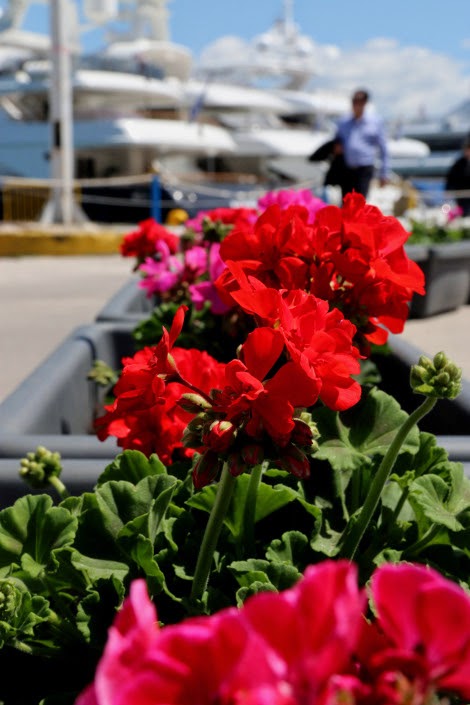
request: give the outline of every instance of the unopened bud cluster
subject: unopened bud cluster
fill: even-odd
[[[14,584],[11,579],[0,580],[0,622],[5,622],[12,623],[22,603],[22,592],[17,585]]]
[[[255,438],[245,432],[243,418],[237,422],[224,419],[215,411],[208,400],[197,394],[189,393],[184,395],[179,404],[186,410],[197,415],[188,423],[183,435],[183,444],[201,453],[194,467],[193,475],[195,486],[199,488],[216,479],[223,462],[226,462],[231,474],[237,476],[266,460],[270,461],[300,478],[308,477],[310,470],[310,457],[318,448],[317,440],[319,436],[319,432],[309,413],[303,411],[293,418],[294,426],[289,438],[279,445],[266,432],[260,429],[260,436]]]
[[[461,389],[462,370],[449,360],[443,352],[438,352],[432,360],[424,355],[420,357],[417,365],[411,366],[410,383],[412,388],[415,393],[422,394],[428,397],[454,399],[460,393]]]
[[[20,461],[20,466],[19,475],[33,488],[37,489],[46,488],[50,483],[50,478],[54,476],[58,477],[62,471],[61,458],[60,453],[51,451],[40,445],[35,452],[28,452],[25,458]]]
[[[214,221],[207,217],[204,217],[202,223],[202,228],[205,240],[211,242],[221,242],[233,228],[233,224],[226,224],[219,220]]]

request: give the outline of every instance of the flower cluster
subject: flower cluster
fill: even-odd
[[[123,448],[140,450],[148,455],[154,451],[165,463],[171,463],[175,451],[182,450],[186,455],[196,450],[202,456],[195,466],[193,478],[199,488],[216,477],[222,461],[227,461],[231,474],[236,475],[267,457],[301,478],[309,474],[308,453],[313,451],[315,433],[301,415],[320,399],[333,409],[342,410],[354,405],[360,397],[360,385],[350,375],[359,372],[359,352],[352,344],[355,328],[337,311],[328,311],[328,303],[303,292],[288,292],[285,296],[272,289],[270,311],[264,323],[249,334],[239,351],[238,358],[221,364],[207,353],[173,346],[183,326],[185,307],[179,309],[169,333],[164,329],[163,338],[155,348],[145,348],[125,360],[121,376],[114,389],[115,401],[106,407],[106,414],[96,421],[96,429],[100,440],[114,434]]]
[[[409,235],[395,218],[383,215],[378,208],[367,204],[360,194],[350,194],[345,198],[343,207],[329,206],[318,211],[312,223],[305,207],[292,205],[284,209],[276,204],[269,207],[253,226],[237,226],[222,242],[220,253],[226,267],[216,284],[222,299],[228,304],[233,300],[233,293],[241,287],[242,276],[249,279],[256,278],[268,287],[283,289],[301,289],[329,302],[330,306],[340,309],[346,318],[354,323],[367,343],[385,344],[389,332],[400,333],[409,314],[409,304],[413,293],[424,294],[424,276],[418,265],[408,258],[403,247]]]
[[[326,204],[307,190],[286,190],[269,193],[260,199],[256,208],[220,208],[199,212],[196,218],[187,220],[182,238],[150,219],[141,222],[137,230],[126,235],[121,246],[121,255],[136,257],[136,267],[143,276],[139,285],[145,290],[149,298],[153,296],[192,304],[196,310],[201,310],[206,302],[210,302],[211,314],[225,314],[229,307],[222,303],[213,284],[225,268],[219,254],[220,242],[232,229],[251,227],[258,217],[270,205],[277,203],[284,208],[291,204],[297,204],[307,209],[309,218],[313,219],[318,211]]]
[[[382,214],[378,208],[367,204],[360,194],[351,194],[346,197],[342,208],[326,205],[307,190],[270,192],[259,200],[257,209],[225,208],[200,213],[197,218],[186,222],[186,237],[181,238],[179,251],[175,251],[173,234],[156,224],[152,228],[149,221],[141,222],[141,232],[131,233],[124,241],[122,251],[137,254],[139,268],[144,276],[140,284],[149,296],[156,295],[193,304],[198,311],[209,301],[212,313],[223,314],[236,305],[232,292],[240,286],[240,273],[258,279],[268,287],[291,290],[300,289],[328,301],[330,306],[339,309],[358,329],[358,343],[366,352],[371,344],[385,344],[389,332],[401,333],[409,312],[409,303],[414,293],[424,294],[424,276],[418,265],[406,256],[404,244],[410,235],[396,219]]]
[[[123,257],[133,257],[137,259],[135,269],[147,258],[154,255],[159,244],[164,243],[170,252],[174,253],[178,250],[179,244],[179,238],[173,233],[166,228],[156,222],[152,217],[148,219],[140,222],[137,230],[132,231],[124,237],[120,247],[120,252]]]
[[[224,461],[234,476],[268,458],[299,477],[308,476],[316,432],[308,420],[308,409],[319,402],[338,412],[349,408],[358,402],[362,391],[354,376],[360,372],[359,359],[371,343],[384,343],[390,330],[398,333],[403,327],[412,293],[423,291],[423,275],[418,266],[407,258],[403,247],[408,235],[396,219],[384,216],[357,194],[346,197],[343,209],[324,204],[307,191],[269,194],[259,202],[260,217],[251,209],[221,209],[203,214],[202,220],[190,223],[194,239],[182,238],[179,253],[163,233],[154,243],[155,252],[139,268],[148,275],[140,282],[149,294],[158,293],[173,302],[191,302],[197,311],[209,302],[212,319],[225,320],[220,314],[237,311],[234,319],[251,322],[242,326],[244,341],[228,355],[226,365],[202,351],[173,347],[184,323],[181,312],[155,350],[148,346],[127,360],[114,391],[116,398],[95,425],[100,439],[116,435],[120,447],[158,454],[164,462],[171,463],[175,455],[197,456],[193,476],[197,488],[215,479]]]
[[[307,569],[303,577],[294,587],[279,593],[262,593],[249,598],[241,609],[227,608],[209,617],[190,618],[178,624],[158,629],[156,610],[147,595],[145,581],[137,580],[131,586],[130,594],[109,632],[107,645],[96,671],[94,683],[79,696],[76,705],[117,705],[121,703],[225,705],[242,704],[258,705],[349,704],[358,705],[426,705],[448,695],[470,699],[470,598],[463,590],[431,569],[412,564],[384,565],[375,570],[368,593],[358,588],[356,566],[346,561],[326,561]]]

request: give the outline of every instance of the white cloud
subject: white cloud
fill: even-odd
[[[322,45],[312,42],[317,75],[310,84],[314,88],[326,88],[343,92],[349,95],[358,86],[365,86],[371,91],[377,110],[387,118],[408,119],[423,113],[431,116],[445,113],[463,101],[470,91],[470,75],[461,64],[449,57],[420,46],[404,45],[392,38],[377,37],[360,46],[344,49],[331,45]],[[231,61],[238,65],[249,55],[249,44],[234,37],[223,37],[205,49],[200,58],[214,62],[220,66]]]

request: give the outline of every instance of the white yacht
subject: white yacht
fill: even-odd
[[[142,200],[148,191],[148,178],[141,192],[136,192],[135,178],[158,171],[169,206],[179,205],[189,210],[256,198],[263,189],[307,179],[313,185],[321,183],[321,172],[306,159],[333,135],[334,119],[346,110],[349,97],[307,91],[305,86],[316,70],[311,40],[300,34],[292,18],[292,2],[284,1],[284,17],[267,32],[255,38],[246,65],[234,67],[217,62],[217,71],[208,69],[193,78],[193,59],[188,49],[169,41],[167,0],[85,0],[88,25],[109,26],[107,46],[97,54],[83,55],[80,46],[80,25],[74,0],[61,0],[67,6],[71,60],[70,85],[72,107],[74,176],[77,180],[132,179],[133,194]],[[5,7],[0,23],[0,177],[44,179],[51,176],[51,147],[54,136],[51,115],[52,56],[49,38],[20,29],[26,10],[36,0],[4,0]],[[278,166],[285,159],[302,167],[301,171]],[[399,147],[416,150],[418,142],[402,142]],[[94,186],[81,181],[82,194]],[[119,17],[118,30],[112,28],[115,17]]]
[[[350,95],[314,88],[314,82],[317,72],[316,49],[312,39],[301,33],[293,18],[293,0],[284,0],[282,15],[269,30],[255,37],[246,45],[241,43],[237,49],[232,39],[226,51],[226,40],[216,41],[204,51],[197,72],[207,87],[202,107],[221,124],[230,129],[237,145],[236,151],[224,158],[223,162],[233,167],[257,169],[268,160],[271,166],[289,165],[285,172],[294,173],[296,162],[299,175],[307,173],[305,161],[333,138],[337,119],[350,110]],[[283,101],[284,108],[261,109],[253,101],[246,110],[224,111],[223,106],[212,104],[210,90],[223,79],[226,93],[229,87],[250,87],[258,90],[263,86],[265,95]],[[399,171],[404,160],[423,158],[429,154],[429,147],[422,141],[403,136],[389,135],[388,146],[393,170]]]

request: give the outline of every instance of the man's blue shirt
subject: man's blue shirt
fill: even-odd
[[[371,166],[375,164],[378,150],[380,157],[380,170],[379,174],[381,178],[387,178],[389,169],[388,152],[382,121],[374,114],[366,112],[358,120],[352,116],[343,119],[339,122],[335,139],[340,141],[343,146],[344,158],[347,165],[351,168],[362,166]]]

